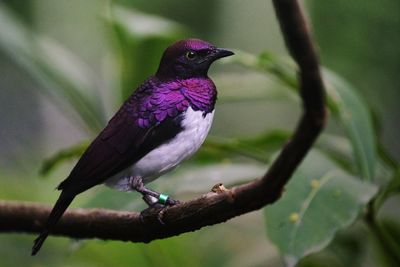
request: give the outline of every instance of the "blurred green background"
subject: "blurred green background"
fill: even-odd
[[[61,151],[74,153],[67,149],[79,144],[84,144],[101,129],[123,100],[148,76],[155,72],[162,50],[174,40],[191,37],[204,39],[217,45],[256,54],[266,51],[275,57],[287,56],[271,2],[263,0],[244,1],[240,0],[169,1],[119,0],[16,0],[0,2],[0,195],[1,200],[37,201],[51,205],[59,194],[54,189],[74,165],[74,157],[56,166],[44,176],[39,174],[43,162]],[[229,186],[260,176],[264,173],[266,160],[251,160],[257,157],[269,157],[274,154],[294,127],[301,111],[296,97],[280,80],[247,66],[244,54],[241,59],[215,64],[209,73],[219,88],[219,101],[210,140],[205,150],[195,159],[172,174],[152,183],[151,187],[168,192],[180,199],[188,199],[208,191],[215,183],[222,182]],[[310,16],[323,65],[331,69],[351,83],[372,115],[374,125],[373,138],[378,140],[377,151],[384,151],[392,163],[400,160],[400,130],[398,126],[400,91],[400,34],[400,2],[396,0],[374,2],[337,0],[333,1],[306,1],[306,11]],[[138,244],[99,240],[75,241],[59,237],[50,237],[37,257],[30,257],[30,249],[34,236],[23,234],[0,234],[0,266],[248,266],[282,266],[290,261],[282,257],[274,243],[268,239],[263,211],[256,211],[234,219],[228,222],[176,237],[147,244]],[[387,263],[374,242],[374,238],[366,237],[366,225],[358,221],[336,235],[335,241],[321,252],[311,255],[299,263],[303,266],[382,266]],[[137,194],[118,193],[102,187],[97,187],[78,197],[72,207],[103,207],[119,209],[138,210],[144,207]],[[387,200],[381,211],[382,215],[397,220],[399,199],[398,195]],[[248,148],[256,143],[252,138],[268,132],[272,137],[263,143],[270,154],[265,155]],[[329,120],[327,133],[341,137],[346,135],[339,121]],[[352,166],[336,158],[335,163],[356,177],[360,176]],[[252,140],[241,150],[225,140],[243,139]],[[320,145],[338,146],[325,140],[334,140],[327,135]],[[377,166],[377,173],[387,177],[385,167]],[[375,179],[374,183],[378,185],[386,184],[387,178]],[[340,141],[340,148],[348,152],[349,143]],[[318,157],[314,157],[308,168],[318,165]]]

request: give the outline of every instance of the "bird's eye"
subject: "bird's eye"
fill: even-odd
[[[188,60],[193,60],[197,57],[197,53],[193,51],[187,51],[185,55]]]

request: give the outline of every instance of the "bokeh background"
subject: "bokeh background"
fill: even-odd
[[[287,55],[270,0],[220,0],[188,1],[100,0],[17,0],[0,1],[0,199],[11,200],[36,201],[52,205],[59,194],[53,189],[66,176],[73,165],[73,160],[62,163],[44,177],[39,173],[42,163],[59,151],[90,139],[115,111],[123,99],[146,77],[154,73],[164,47],[177,38],[195,37],[207,40],[221,47],[228,47],[256,54],[266,51],[276,55]],[[399,102],[400,98],[400,2],[396,0],[370,1],[338,1],[305,1],[306,10],[310,17],[323,64],[350,81],[369,106],[379,130],[377,136],[393,158],[400,160]],[[99,240],[77,241],[59,237],[50,237],[37,257],[32,258],[28,255],[34,236],[25,234],[0,234],[0,266],[234,266],[282,266],[283,262],[277,249],[267,238],[263,212],[257,211],[218,225],[165,240],[155,241],[148,245]],[[263,101],[237,101],[251,88],[263,90],[276,84],[261,74],[238,65],[226,63],[211,67],[210,74],[218,86],[221,97],[211,134],[215,137],[237,138],[250,137],[270,129],[292,130],[301,109],[287,98],[273,92]],[[232,184],[262,175],[265,168],[262,164],[225,165],[181,168],[173,175],[154,182],[154,187],[172,191],[176,182],[181,184],[175,193],[179,198],[186,199],[207,191],[217,181]],[[87,121],[81,119],[72,106],[64,103],[69,97],[51,91],[53,81],[34,69],[38,62],[48,68],[43,72],[48,74],[53,69],[63,71],[84,94],[91,96],[98,108],[91,111],[98,115],[95,122],[88,114]],[[73,203],[73,207],[105,207],[136,210],[143,207],[135,194],[122,194],[98,187],[82,195]],[[359,242],[347,244],[360,254],[359,266],[380,266],[380,257],[374,251],[374,246],[359,247]],[[303,266],[324,266],[329,249],[311,257]],[[126,10],[134,13],[130,39],[124,35],[122,24],[133,18]],[[329,131],[336,133],[341,131],[334,122],[329,122]],[[359,237],[362,227],[354,226],[351,234]],[[40,44],[41,51],[31,47],[32,43]],[[389,213],[394,211],[396,204],[387,207]],[[60,80],[56,71],[49,76]],[[85,108],[84,102],[74,108]],[[71,86],[67,80],[62,86]],[[116,20],[109,19],[117,13]]]

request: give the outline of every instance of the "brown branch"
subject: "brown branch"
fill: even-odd
[[[292,174],[309,150],[324,126],[326,116],[324,98],[324,88],[320,73],[318,60],[309,29],[297,0],[273,0],[274,6],[288,48],[299,67],[300,93],[303,103],[304,111],[295,133],[283,149],[269,170],[261,179],[227,190],[221,190],[217,193],[211,192],[196,199],[165,209],[161,215],[164,225],[157,220],[157,212],[151,212],[141,221],[139,217],[139,213],[114,211],[98,209],[94,210],[74,209],[66,212],[54,230],[53,234],[79,238],[94,238],[120,240],[136,242],[149,242],[153,240],[174,236],[183,233],[197,230],[205,226],[220,223],[239,215],[258,209],[279,199],[282,191]],[[51,208],[35,204],[6,202],[0,202],[0,232],[24,232],[39,233]]]

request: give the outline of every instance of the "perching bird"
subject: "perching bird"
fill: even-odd
[[[158,69],[155,75],[149,78],[129,97],[103,130],[93,141],[76,164],[69,175],[57,188],[62,191],[48,218],[43,231],[35,241],[32,250],[32,256],[37,253],[45,240],[61,217],[76,195],[94,186],[103,183],[122,191],[130,191],[134,190],[142,194],[144,199],[150,206],[156,203],[160,203],[164,205],[173,205],[178,203],[166,195],[148,189],[143,185],[152,181],[172,169],[195,153],[204,141],[212,124],[217,93],[214,83],[207,75],[210,65],[217,59],[228,56],[234,53],[224,49],[217,48],[211,44],[197,39],[188,39],[176,42],[165,50]]]

